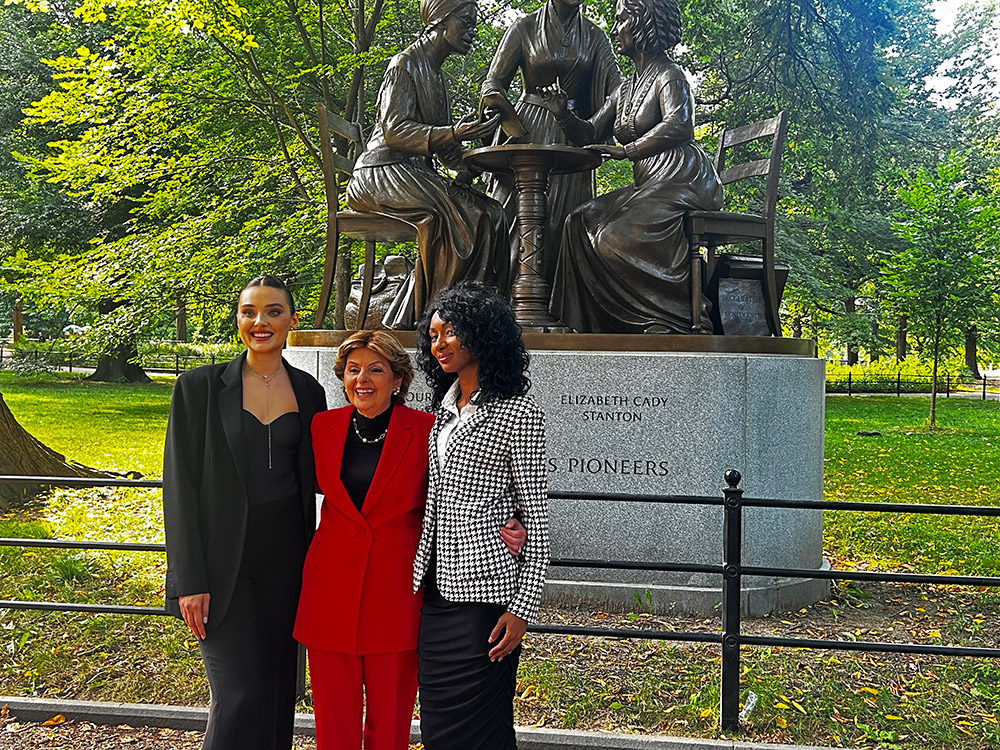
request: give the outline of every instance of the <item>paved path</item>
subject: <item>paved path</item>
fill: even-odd
[[[100,741],[99,747],[113,747],[117,744],[148,750],[173,750],[198,744],[207,716],[207,708],[7,697],[0,696],[0,707],[6,706],[9,713],[6,730],[0,733],[0,750],[7,750],[3,735],[21,734],[13,748],[45,747],[90,748],[93,731],[89,726],[114,727],[120,743]],[[517,727],[519,750],[831,750],[825,748],[675,737],[630,735],[607,732],[593,732]],[[296,717],[296,733],[305,737],[314,736],[313,715],[299,713]],[[58,715],[64,716],[67,722],[51,727],[42,727],[37,724]],[[415,720],[411,730],[411,743],[419,743],[419,726]],[[129,729],[150,727],[174,730],[169,732],[137,732]],[[32,732],[41,733],[43,744],[27,744]],[[307,750],[314,747],[310,740],[296,740],[296,748]],[[11,721],[21,722],[15,730],[11,731]],[[70,738],[75,733],[81,737],[77,744]],[[58,745],[51,741],[57,736],[64,742]]]

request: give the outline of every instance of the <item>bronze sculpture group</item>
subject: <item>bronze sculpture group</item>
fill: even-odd
[[[543,274],[552,285],[551,312],[571,329],[591,333],[688,333],[704,322],[692,320],[689,249],[683,226],[684,211],[719,209],[723,190],[711,161],[694,140],[694,102],[684,71],[667,54],[680,40],[680,15],[677,0],[619,0],[613,35],[621,53],[633,59],[636,72],[622,80],[608,37],[579,11],[582,0],[550,0],[537,11],[515,22],[503,37],[482,88],[481,115],[452,122],[441,65],[448,54],[466,54],[475,38],[475,0],[420,0],[423,30],[417,40],[390,62],[379,93],[376,125],[348,187],[348,204],[355,210],[386,213],[417,227],[419,258],[411,282],[402,290],[385,325],[406,328],[440,290],[463,277],[482,281],[509,295],[516,265],[517,244],[513,180],[497,174],[489,182],[491,198],[471,189],[472,177],[462,159],[465,142],[491,138],[498,144],[507,136],[518,142],[586,146],[611,159],[631,160],[635,184],[595,198],[593,172],[552,177],[548,194]],[[520,70],[524,92],[514,106],[506,100],[509,85]],[[458,176],[445,177],[436,169],[435,159]]]

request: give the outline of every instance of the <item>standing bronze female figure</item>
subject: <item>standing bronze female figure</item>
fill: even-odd
[[[514,109],[528,133],[517,140],[540,144],[563,144],[567,142],[565,134],[542,100],[539,90],[558,81],[567,94],[569,108],[580,118],[588,118],[600,108],[621,80],[618,63],[607,35],[581,13],[582,0],[549,0],[541,8],[516,22],[505,34],[495,54],[482,88],[484,102],[494,95],[506,96],[516,74],[520,69],[522,80],[522,93]],[[594,197],[594,172],[551,176],[548,194],[548,211],[544,234],[543,274],[548,283],[552,281],[562,227],[567,214],[582,203]],[[500,174],[492,178],[490,194],[504,205],[510,225],[515,228],[516,199],[513,176]],[[515,231],[511,241],[512,258],[517,258],[518,240]]]
[[[590,120],[579,119],[567,105],[567,94],[556,86],[547,87],[542,95],[572,142],[577,145],[599,143],[612,133],[621,145],[593,147],[612,159],[629,159],[633,164],[634,184],[599,197],[579,207],[567,219],[560,248],[550,307],[552,314],[580,332],[651,333],[689,333],[698,321],[691,321],[689,243],[684,233],[684,213],[689,210],[718,210],[722,204],[722,185],[711,161],[694,139],[694,98],[684,71],[665,53],[680,41],[680,15],[677,0],[619,0],[614,33],[621,52],[635,61],[635,71]],[[707,300],[702,300],[702,319],[707,318]]]
[[[470,188],[471,176],[462,163],[463,142],[479,139],[494,131],[498,117],[481,123],[473,116],[454,124],[441,66],[445,58],[454,53],[466,55],[475,39],[477,7],[473,0],[420,0],[420,15],[425,27],[417,40],[390,61],[379,91],[376,125],[364,152],[357,161],[347,191],[347,204],[355,210],[388,214],[416,226],[420,256],[412,285],[405,288],[389,310],[393,319],[384,321],[390,326],[412,328],[428,300],[455,281],[472,278],[494,286],[507,294],[511,283],[507,225],[502,206]],[[459,174],[455,179],[441,175],[434,166],[434,158]]]

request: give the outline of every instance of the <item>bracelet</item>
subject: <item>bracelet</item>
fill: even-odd
[[[635,141],[628,143],[624,147],[625,157],[631,161],[635,161],[638,156],[638,148]]]

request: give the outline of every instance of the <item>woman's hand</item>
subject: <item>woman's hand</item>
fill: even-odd
[[[501,538],[511,554],[515,556],[519,555],[527,540],[527,532],[523,525],[516,518],[512,517],[501,527],[500,532]]]
[[[584,148],[601,154],[607,158],[618,160],[623,160],[627,158],[624,147],[615,145],[599,144],[590,144]]]
[[[489,659],[494,662],[501,660],[512,652],[520,643],[526,631],[527,621],[509,612],[505,612],[499,619],[490,636],[489,640],[490,644],[498,639],[503,631],[503,637],[498,644],[489,651]]]
[[[567,93],[562,88],[557,78],[557,81],[547,86],[539,87],[538,93],[547,109],[551,112],[556,119],[563,119],[569,116],[568,97]]]
[[[208,621],[210,593],[181,596],[178,600],[183,619],[196,638],[203,641],[206,637],[206,631],[205,626]]]
[[[494,132],[500,121],[500,114],[498,113],[481,122],[476,114],[471,114],[467,116],[454,125],[453,132],[457,141],[462,142],[480,139]]]

